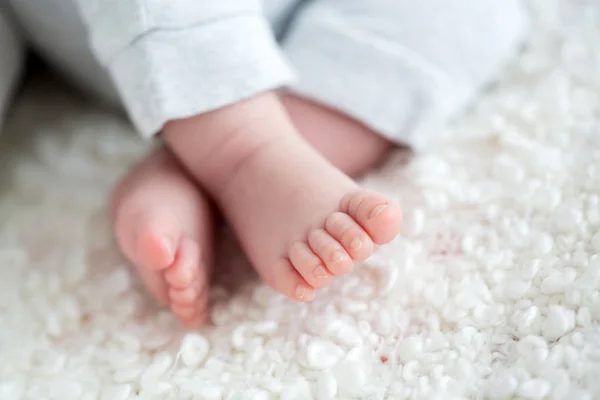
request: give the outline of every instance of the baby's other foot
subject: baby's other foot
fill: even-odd
[[[213,224],[211,207],[201,191],[186,174],[167,150],[159,149],[132,169],[118,185],[112,196],[111,203],[115,234],[122,252],[137,269],[150,294],[163,305],[167,306],[187,326],[196,326],[205,322],[207,315],[208,287],[213,258]]]
[[[361,190],[355,182],[327,161],[297,133],[274,95],[265,94],[239,104],[185,120],[171,122],[165,129],[165,138],[174,151],[215,199],[237,235],[246,254],[263,279],[278,291],[298,301],[310,301],[315,297],[315,289],[327,286],[334,278],[350,271],[354,261],[364,260],[373,253],[375,246],[390,242],[399,233],[401,218],[399,207],[381,194]]]

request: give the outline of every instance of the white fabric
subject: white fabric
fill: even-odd
[[[21,39],[11,22],[6,10],[0,5],[0,133],[3,124],[4,116],[8,106],[10,98],[19,77],[23,61],[24,51],[24,47]]]
[[[186,117],[227,105],[266,90],[288,86],[299,94],[346,112],[391,139],[418,148],[434,142],[440,128],[465,107],[476,93],[496,76],[509,59],[515,55],[527,32],[527,15],[520,0],[421,0],[345,0],[287,1],[231,0],[217,2],[213,0],[0,0],[10,2],[31,41],[62,69],[79,81],[112,99],[117,97],[108,82],[107,73],[137,129],[144,137],[151,137],[170,119]],[[291,23],[279,46],[275,39],[289,19]]]
[[[417,149],[436,143],[440,132],[449,121],[463,110],[483,87],[492,81],[516,54],[529,29],[529,22],[521,0],[368,0],[318,0],[298,15],[283,46],[286,55],[296,70],[301,80],[292,87],[298,93],[345,111],[396,142],[401,142]]]

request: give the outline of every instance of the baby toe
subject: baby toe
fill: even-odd
[[[181,243],[174,262],[165,272],[164,277],[171,287],[177,289],[185,289],[189,287],[197,277],[198,265],[200,258],[198,245],[191,239],[184,238]]]
[[[320,258],[313,252],[305,242],[297,242],[290,248],[289,257],[291,263],[298,272],[306,281],[309,284],[315,288],[322,288],[330,284],[333,277],[324,265]]]
[[[320,258],[330,272],[337,276],[346,274],[352,270],[353,261],[347,253],[342,245],[329,234],[325,231],[321,229],[317,229],[310,232],[308,236],[308,243],[313,252]]]
[[[122,251],[129,261],[137,266],[153,270],[161,270],[166,268],[173,262],[175,250],[174,239],[178,237],[179,227],[168,214],[158,210],[154,207],[142,204],[138,201],[125,197],[115,206],[114,229],[116,238]]]
[[[308,302],[313,300],[316,295],[315,289],[306,281],[294,267],[288,259],[282,259],[267,273],[262,273],[261,276],[265,282],[275,290],[284,295],[296,301],[303,302]]]
[[[327,219],[325,225],[325,230],[336,240],[341,244],[353,260],[358,261],[362,261],[371,256],[374,250],[374,245],[370,237],[353,218],[346,214],[341,212],[337,212],[330,215]]]
[[[176,317],[183,323],[186,324],[186,322],[193,319],[196,313],[196,307],[193,305],[181,305],[177,303],[171,303],[171,310]]]
[[[142,227],[139,231],[137,238],[136,253],[135,257],[142,266],[152,270],[161,270],[166,268],[173,263],[175,255],[175,247],[170,239],[155,230],[152,230],[146,227]]]
[[[400,208],[384,196],[377,193],[365,190],[360,190],[344,197],[341,202],[341,210],[353,218],[369,235],[374,242],[379,245],[387,243],[394,239],[398,234],[400,230],[401,220],[401,215]]]
[[[198,293],[195,287],[186,287],[188,288],[181,289],[173,288],[169,289],[169,297],[172,303],[176,303],[180,305],[189,305],[193,303],[197,298]]]
[[[171,305],[171,309],[186,328],[196,328],[206,323],[208,319],[208,288],[205,284],[201,283],[201,279],[197,279],[190,288],[183,290],[179,290],[171,289],[170,293]]]
[[[209,315],[205,308],[203,311],[202,309],[197,309],[192,316],[186,319],[180,319],[185,328],[196,328],[201,326],[207,323],[209,318]]]

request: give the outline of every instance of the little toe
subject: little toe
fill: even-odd
[[[330,215],[325,222],[325,230],[336,240],[341,244],[353,260],[358,261],[363,261],[372,255],[374,251],[374,244],[370,237],[356,221],[346,213],[337,212]]]
[[[171,303],[176,303],[180,305],[189,305],[195,302],[197,298],[198,294],[196,288],[192,286],[193,287],[189,287],[182,289],[170,288],[168,293]]]
[[[190,317],[186,319],[180,319],[185,328],[195,328],[199,327],[203,325],[208,321],[209,315],[206,310],[199,310],[201,311],[196,310],[194,314]]]
[[[208,295],[207,286],[200,284],[198,279],[191,288],[182,290],[170,289],[169,294],[171,302],[171,309],[185,327],[190,328],[199,327],[208,321]]]
[[[192,305],[181,305],[177,303],[171,303],[171,310],[178,319],[184,323],[194,318],[197,312],[196,306]]]
[[[305,242],[296,242],[290,249],[289,256],[291,263],[303,278],[312,286],[317,289],[325,287],[331,283],[333,276],[326,268],[321,260],[309,247]]]
[[[401,213],[399,207],[381,194],[365,190],[361,190],[345,196],[340,203],[341,211],[351,216],[369,235],[375,243],[381,245],[389,242],[397,236],[400,230],[401,220]]]
[[[185,237],[181,242],[179,249],[176,255],[174,263],[168,268],[164,274],[165,279],[172,288],[179,289],[185,289],[190,287],[198,275],[198,265],[200,261],[200,251],[196,242]]]
[[[171,304],[171,310],[175,316],[179,319],[183,326],[187,328],[196,328],[202,325],[207,322],[208,318],[208,314],[205,307],[200,307],[196,304],[189,305]]]
[[[317,229],[310,232],[308,236],[308,243],[313,252],[320,258],[327,268],[333,275],[338,276],[346,274],[352,270],[353,261],[347,253],[342,245],[329,234],[325,231],[321,229]]]
[[[259,272],[264,281],[275,290],[293,300],[301,302],[308,302],[313,300],[316,295],[315,289],[301,276],[288,259],[281,259],[279,263],[276,264],[274,268],[262,273],[259,269]]]

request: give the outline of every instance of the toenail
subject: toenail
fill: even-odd
[[[320,278],[326,278],[330,275],[328,273],[323,266],[320,265],[316,267],[313,272],[315,277]]]
[[[372,212],[370,216],[370,219],[376,218],[378,216],[389,206],[386,204],[383,205],[380,205],[375,208]]]
[[[362,246],[362,241],[358,238],[354,238],[350,244],[351,251],[352,250],[357,250],[361,248]]]
[[[306,290],[303,285],[298,285],[295,292],[297,298],[299,299],[303,299],[306,294]]]
[[[338,263],[342,261],[346,258],[346,256],[343,252],[339,251],[337,251],[332,255],[331,259],[333,263]]]

